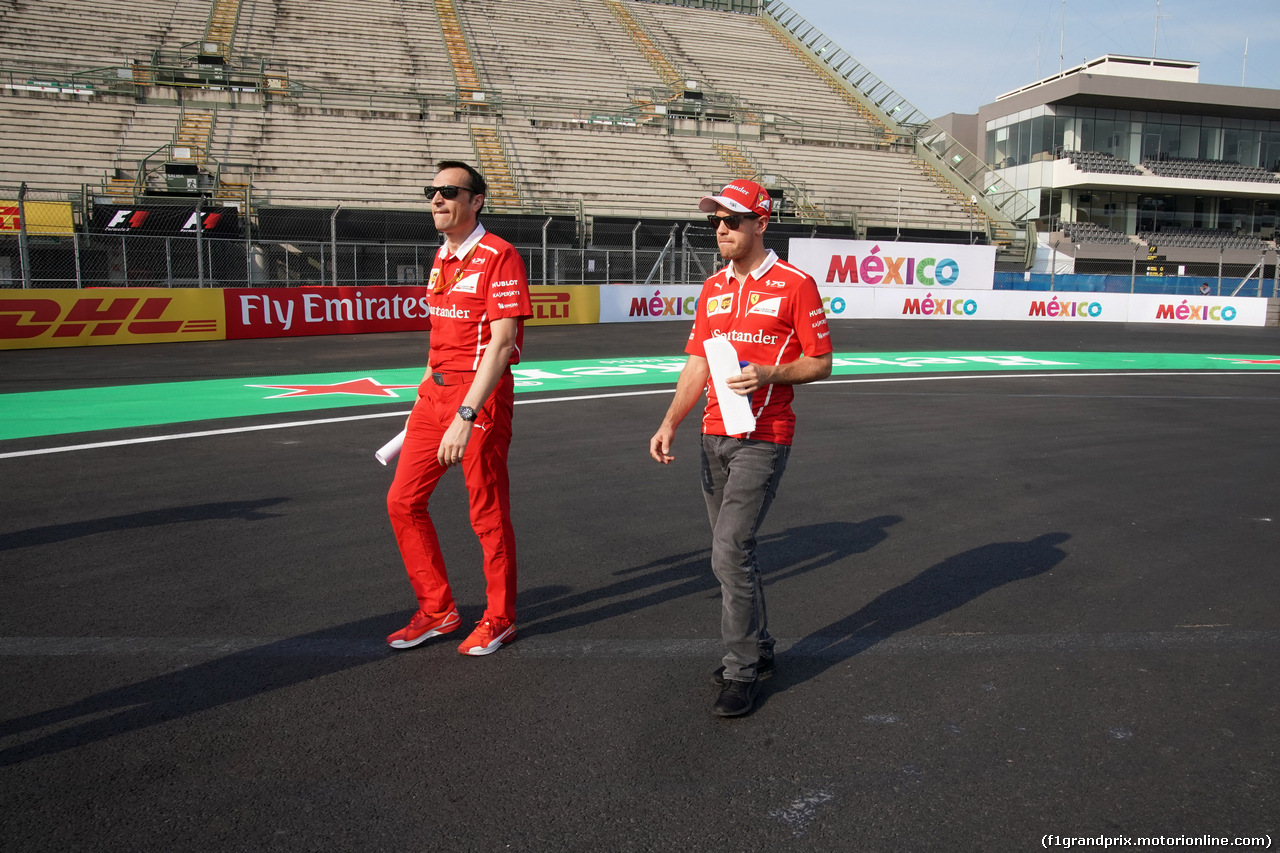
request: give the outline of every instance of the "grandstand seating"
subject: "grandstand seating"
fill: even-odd
[[[1094,151],[1067,151],[1066,155],[1075,166],[1082,171],[1100,173],[1130,175],[1141,175],[1142,171],[1126,161],[1104,152]]]
[[[237,50],[251,56],[259,56],[288,69],[291,82],[321,90],[346,90],[404,96],[411,107],[413,96],[426,94],[449,95],[454,91],[454,80],[434,6],[430,0],[361,0],[360,4],[334,0],[243,0],[240,24],[234,44]]]
[[[104,174],[113,172],[119,148],[136,112],[134,102],[104,99],[82,100],[75,96],[65,95],[46,97],[13,95],[0,101],[3,106],[4,133],[0,134],[0,186],[16,186],[23,181],[46,190],[79,191],[84,184],[99,185]]]
[[[1084,222],[1076,223],[1062,223],[1061,228],[1067,239],[1072,243],[1087,244],[1128,245],[1133,244],[1128,235],[1094,223]]]
[[[434,1],[423,0],[242,0],[230,55],[284,69],[291,87],[285,97],[252,92],[226,103],[199,89],[140,88],[141,99],[126,93],[74,96],[0,91],[6,134],[0,142],[0,186],[25,182],[46,189],[96,188],[118,170],[128,172],[172,139],[185,106],[216,112],[207,159],[253,185],[255,197],[272,204],[418,206],[437,159],[477,159],[469,125],[492,127],[501,139],[522,201],[532,209],[582,204],[587,213],[689,217],[696,197],[734,176],[713,142],[728,139],[794,200],[801,196],[839,222],[856,213],[860,225],[966,230],[975,218],[928,175],[909,142],[899,141],[847,103],[755,16],[628,2],[627,10],[683,76],[729,98],[737,109],[720,120],[652,120],[637,95],[667,86],[603,1],[553,0],[532,4],[485,0],[453,0],[487,99],[484,111],[466,111],[453,100],[457,85]],[[0,43],[9,66],[70,71],[117,66],[200,40],[210,10],[209,0],[117,0],[86,16],[74,0],[48,0],[39,4],[0,3]],[[720,61],[709,44],[738,43],[755,58],[749,75]]]
[[[1198,248],[1234,250],[1250,250],[1262,252],[1266,246],[1262,240],[1252,235],[1238,234],[1220,230],[1172,228],[1163,228],[1155,232],[1142,232],[1138,235],[1140,239],[1148,244],[1163,247]]]
[[[1226,161],[1164,158],[1147,158],[1142,161],[1142,165],[1156,175],[1164,177],[1273,183],[1280,183],[1280,175],[1263,168],[1243,165],[1235,162]]]
[[[208,11],[208,0],[114,0],[110,3],[95,4],[91,14],[87,13],[83,0],[43,0],[37,3],[0,3],[0,54],[6,67],[84,70],[103,67],[128,65],[133,59],[146,60],[157,48],[193,41],[201,36]]]

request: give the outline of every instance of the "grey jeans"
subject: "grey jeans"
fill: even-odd
[[[757,532],[772,502],[789,457],[790,446],[766,442],[703,434],[701,452],[701,481],[712,532],[711,568],[721,585],[722,597],[721,633],[727,652],[723,660],[726,680],[753,681],[756,677],[757,658],[772,658],[774,642],[767,629],[767,615],[760,573],[755,554]]]

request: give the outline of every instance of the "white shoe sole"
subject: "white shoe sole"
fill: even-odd
[[[486,646],[474,646],[464,650],[460,648],[461,653],[468,656],[482,656],[491,654],[503,646],[514,632],[514,626],[512,626],[505,631]]]
[[[388,642],[389,646],[396,649],[406,649],[415,647],[429,639],[451,632],[460,624],[460,617],[455,616],[453,621],[427,632],[420,637],[412,641],[398,640]]]

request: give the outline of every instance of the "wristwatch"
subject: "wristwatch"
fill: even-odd
[[[477,417],[476,411],[470,406],[462,405],[457,411],[458,416],[463,420],[469,423],[474,423]]]

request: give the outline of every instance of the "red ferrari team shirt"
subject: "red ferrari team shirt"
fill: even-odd
[[[533,316],[525,266],[521,257],[510,243],[478,226],[453,254],[443,245],[437,253],[428,284],[431,321],[429,364],[432,371],[453,372],[475,372],[491,340],[491,324],[494,319],[513,318],[519,319],[516,344],[509,364],[519,363],[523,339],[523,320]]]
[[[779,259],[771,249],[764,262],[741,281],[734,277],[731,263],[704,282],[698,303],[697,314],[685,352],[705,358],[704,341],[713,336],[724,336],[733,344],[740,361],[773,365],[791,363],[803,355],[814,357],[832,352],[826,316],[815,280],[803,271]],[[795,394],[791,385],[766,385],[751,393],[752,411],[756,418],[755,431],[737,437],[790,445],[793,439],[795,417],[790,404]],[[713,383],[707,382],[708,400],[701,429],[705,434],[726,435]]]

